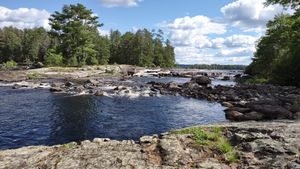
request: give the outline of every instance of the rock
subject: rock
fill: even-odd
[[[237,121],[240,121],[244,119],[244,114],[241,113],[237,111],[233,111],[228,109],[229,110],[225,110],[225,115],[226,119]]]
[[[230,77],[229,76],[225,76],[221,79],[224,81],[226,81],[230,80]]]
[[[94,95],[97,96],[104,96],[105,95],[103,91],[97,90]]]
[[[44,67],[44,64],[41,62],[36,62],[38,63],[34,63],[31,67],[31,68],[35,69]]]
[[[181,89],[176,83],[172,82],[171,82],[167,84],[167,88],[170,90],[176,90],[174,91],[179,90]]]
[[[69,81],[70,82],[66,82],[65,85],[67,87],[75,86],[74,85],[74,83]]]
[[[140,143],[144,144],[153,143],[157,143],[158,139],[158,135],[154,135],[152,136],[144,136],[140,138]]]
[[[114,90],[126,90],[128,88],[124,86],[116,86],[118,87],[114,88]]]
[[[84,84],[87,85],[87,84],[95,86],[95,84],[96,86],[98,82],[96,80],[92,79],[89,79],[85,81]]]
[[[12,89],[17,89],[21,88],[21,86],[17,84],[16,83],[13,87],[12,85]]]
[[[206,169],[230,169],[232,168],[228,166],[221,163],[216,159],[211,158],[209,159],[208,159],[198,164],[197,163],[197,168]]]
[[[106,142],[111,140],[108,138],[94,138],[93,141],[94,142],[98,143],[101,142]]]
[[[52,87],[48,90],[50,90],[50,92],[62,92],[64,90],[62,88],[58,87]]]
[[[237,111],[244,114],[249,112],[252,110],[250,108],[236,107],[230,107],[229,109],[233,111]]]
[[[233,106],[234,105],[229,102],[222,102],[222,104],[221,102],[222,106],[230,108],[233,107]]]
[[[205,76],[198,76],[194,77],[190,80],[196,82],[197,84],[205,86],[209,84],[211,84],[211,79],[209,77]]]
[[[185,88],[192,91],[199,89],[201,86],[200,86],[196,83],[192,81],[188,82],[183,84],[184,89]]]
[[[244,116],[244,120],[263,120],[264,119],[264,115],[262,113],[254,112],[256,111],[252,111],[249,113],[245,113]]]
[[[232,146],[239,156],[239,162],[232,162],[226,161],[227,154],[221,154],[213,149],[211,145],[200,145],[195,143],[192,135],[187,135],[164,133],[159,136],[143,136],[138,144],[131,140],[118,141],[102,138],[96,138],[92,141],[83,141],[79,143],[68,143],[63,145],[47,146],[34,146],[0,151],[0,168],[27,168],[58,168],[62,169],[73,168],[154,168],[168,169],[175,168],[213,168],[217,169],[221,168],[225,169],[236,168],[242,169],[247,168],[299,168],[300,160],[298,154],[300,138],[299,136],[300,128],[300,122],[241,122],[237,123],[229,123],[213,125],[205,125],[201,127],[205,128],[216,127],[224,129],[224,131],[232,133],[231,136],[226,136],[231,140],[236,140]],[[280,136],[285,139],[280,139]]]
[[[292,118],[292,113],[286,109],[278,105],[251,105],[251,109],[254,111],[258,112],[264,115],[265,118],[269,119],[273,119]]]

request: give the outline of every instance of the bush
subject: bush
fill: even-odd
[[[46,65],[51,66],[61,66],[63,63],[63,56],[61,54],[57,54],[56,55],[55,50],[51,49],[47,52],[46,57]]]
[[[10,61],[6,61],[8,62],[2,64],[2,67],[5,69],[11,69],[16,68],[17,64],[15,61],[11,60]]]

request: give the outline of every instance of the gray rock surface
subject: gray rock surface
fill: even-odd
[[[40,168],[44,169],[51,168],[64,169],[101,168],[139,168],[143,169],[148,168],[205,168],[214,169],[225,168],[223,169],[237,168],[241,169],[246,168],[288,168],[295,169],[300,167],[300,160],[299,156],[300,146],[300,122],[278,121],[276,122],[253,122],[231,123],[201,126],[199,127],[224,127],[225,135],[239,151],[240,160],[236,163],[231,163],[225,162],[223,157],[218,152],[210,151],[208,146],[196,146],[190,135],[177,135],[166,133],[159,136],[158,135],[141,137],[140,142],[136,143],[130,140],[119,141],[97,138],[92,141],[84,141],[79,144],[73,142],[67,144],[48,147],[46,146],[39,146],[27,147],[11,150],[6,150],[0,151],[0,169],[11,169],[20,168],[25,169]]]

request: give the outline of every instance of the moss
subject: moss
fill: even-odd
[[[62,146],[63,148],[68,149],[72,149],[76,147],[77,145],[77,143],[73,142],[69,142],[71,143],[63,144]]]
[[[204,146],[206,146],[212,150],[216,151],[221,154],[224,155],[226,161],[231,163],[232,162],[237,162],[239,157],[237,152],[231,144],[229,140],[223,135],[223,129],[219,127],[205,128],[195,127],[191,127],[193,128],[189,128],[178,130],[173,131],[170,133],[177,134],[192,134],[194,139],[197,144]]]

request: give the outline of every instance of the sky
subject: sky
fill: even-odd
[[[282,13],[292,13],[292,10],[285,10],[281,5],[263,6],[265,0],[170,0],[41,0],[0,0],[0,28],[7,26],[13,26],[21,29],[26,28],[43,27],[49,30],[48,19],[51,14],[56,11],[61,11],[63,5],[81,3],[94,12],[99,17],[99,21],[105,25],[99,29],[101,34],[106,35],[112,29],[117,29],[124,33],[127,31],[135,31],[142,28],[153,29],[162,29],[165,34],[165,38],[169,39],[175,48],[176,63],[181,64],[241,64],[246,65],[250,63],[255,51],[255,46],[260,38],[265,33],[267,21]]]

